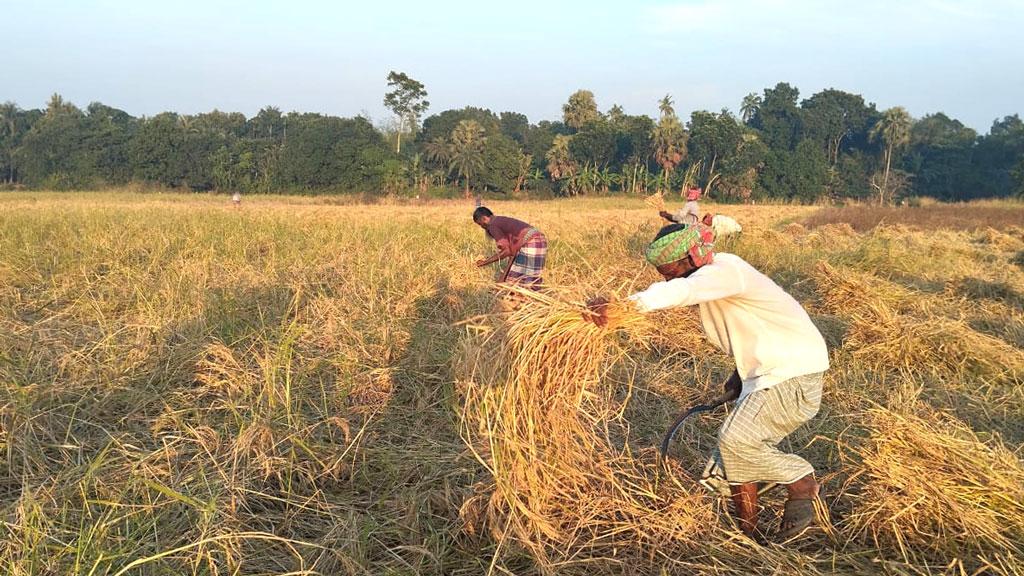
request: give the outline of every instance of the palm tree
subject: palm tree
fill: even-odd
[[[671,96],[667,95],[658,103],[661,114],[658,124],[654,131],[654,153],[655,159],[662,168],[662,174],[665,188],[667,188],[670,174],[678,164],[684,160],[686,155],[686,145],[687,135],[672,106]]]
[[[749,123],[759,108],[762,102],[762,98],[755,93],[750,93],[743,98],[740,109],[740,116],[744,123]]]
[[[483,127],[476,120],[461,120],[451,133],[450,154],[450,164],[465,181],[465,197],[470,198],[470,180],[472,175],[482,170],[484,162],[483,156],[484,144],[486,139]]]
[[[870,140],[875,141],[881,139],[885,145],[883,152],[885,164],[885,171],[881,185],[874,185],[879,191],[879,200],[880,204],[884,203],[886,195],[889,191],[889,182],[891,162],[894,152],[909,143],[912,120],[908,112],[903,107],[894,107],[885,111],[881,120],[874,125],[869,134]]]
[[[662,117],[670,115],[675,115],[673,104],[674,104],[670,94],[666,94],[659,102],[659,110]]]
[[[443,166],[446,166],[450,159],[450,152],[451,154],[450,144],[447,139],[439,136],[424,144],[424,153],[427,160]]]
[[[577,170],[577,166],[571,157],[569,150],[569,143],[572,137],[565,135],[556,135],[550,148],[545,155],[547,162],[547,170],[553,182],[572,177]],[[571,185],[569,191],[571,194]]]
[[[597,108],[593,93],[587,90],[578,90],[569,97],[568,101],[563,107],[563,120],[566,125],[578,130],[588,123],[599,118],[600,114]]]
[[[448,139],[444,137],[439,136],[427,142],[424,146],[424,157],[432,164],[442,169],[433,175],[440,174],[438,186],[444,186],[447,178],[451,171],[450,158],[451,160],[451,145]]]
[[[47,105],[47,109],[46,113],[48,116],[52,116],[64,110],[66,104],[62,96],[58,93],[54,93]]]

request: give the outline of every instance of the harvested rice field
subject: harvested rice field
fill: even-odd
[[[820,414],[781,446],[812,461],[824,487],[819,529],[787,545],[756,545],[742,536],[723,502],[696,483],[726,408],[688,420],[662,464],[657,449],[666,426],[684,409],[718,396],[732,361],[704,341],[694,309],[639,315],[613,304],[610,327],[601,329],[580,318],[586,298],[603,293],[620,298],[660,278],[641,255],[661,224],[655,210],[640,197],[487,203],[496,213],[518,217],[542,229],[550,242],[543,295],[494,291],[494,271],[472,265],[495,248],[471,222],[472,202],[350,204],[333,198],[247,197],[237,210],[222,196],[108,193],[7,193],[0,196],[0,571],[10,575],[490,574],[1024,574],[1024,204],[996,203],[898,208],[701,205],[742,223],[742,235],[718,240],[717,250],[737,253],[802,302],[829,345],[831,360]],[[761,522],[774,529],[784,493],[767,492]]]

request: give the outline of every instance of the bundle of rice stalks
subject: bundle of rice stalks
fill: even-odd
[[[463,519],[483,517],[482,523],[500,543],[510,539],[530,552],[542,569],[550,569],[553,562],[597,556],[619,556],[642,545],[680,546],[693,541],[711,520],[711,508],[696,494],[675,484],[656,489],[658,470],[652,451],[645,460],[631,455],[621,414],[624,406],[602,378],[611,358],[611,334],[615,329],[642,330],[646,322],[641,314],[619,301],[608,305],[609,326],[600,328],[582,318],[584,307],[523,290],[524,303],[508,316],[500,360],[505,363],[504,382],[470,384],[464,411],[464,439],[492,476],[492,484],[463,506]]]
[[[867,274],[845,268],[835,267],[821,260],[817,265],[814,272],[814,279],[820,299],[826,310],[833,313],[845,313],[854,308],[865,308],[872,304],[880,305],[893,310],[897,310],[911,299],[909,290],[893,283],[886,281],[871,274]]]
[[[802,237],[807,235],[808,231],[803,225],[798,222],[792,222],[783,227],[783,232],[793,237]]]
[[[974,235],[977,242],[991,245],[1002,251],[1011,252],[1017,251],[1024,248],[1024,241],[1018,238],[990,227],[988,227]]]
[[[1020,557],[1024,550],[1024,463],[997,441],[983,442],[964,422],[935,413],[927,418],[875,408],[867,413],[870,436],[844,455],[859,460],[858,471],[850,477],[847,489],[856,486],[859,501],[848,521],[853,535],[869,538],[880,548],[896,545],[907,560],[923,560],[912,558],[916,551],[926,551],[945,561],[968,558],[967,554],[1007,553]]]
[[[649,206],[660,212],[665,210],[665,203],[663,193],[659,191],[645,198],[645,203]]]

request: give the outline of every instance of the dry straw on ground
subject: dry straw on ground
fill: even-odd
[[[658,470],[654,449],[675,412],[712,397],[733,366],[702,339],[695,310],[664,311],[622,330],[600,330],[580,318],[579,294],[621,294],[657,277],[641,256],[656,228],[651,208],[638,198],[607,197],[494,203],[491,208],[538,225],[551,240],[546,280],[575,294],[534,298],[494,325],[492,277],[472,264],[494,248],[468,218],[473,208],[462,201],[365,205],[333,198],[252,197],[237,211],[218,195],[33,193],[2,194],[0,207],[0,573],[16,576],[150,574],[574,574],[950,574],[1024,574],[1019,548],[1021,512],[994,494],[1015,495],[1023,440],[1024,387],[1018,370],[1024,339],[1021,205],[957,205],[947,230],[931,229],[926,207],[904,226],[862,227],[852,211],[817,227],[803,219],[818,208],[795,206],[702,206],[737,218],[746,232],[718,247],[739,254],[795,296],[822,325],[833,351],[821,413],[785,442],[821,470],[837,530],[834,540],[817,535],[787,546],[753,546],[734,531],[718,503],[691,481],[715,438],[721,411],[692,422],[673,448],[672,474]],[[781,493],[771,492],[762,521],[775,526]],[[965,231],[962,215],[985,221],[975,232]],[[880,403],[887,412],[866,418],[867,409]]]
[[[896,547],[910,563],[925,560],[920,551],[926,550],[948,558],[968,558],[976,553],[1024,558],[1024,463],[998,441],[982,442],[970,427],[954,418],[933,412],[927,418],[883,409],[872,409],[865,416],[870,435],[847,450],[857,471],[848,480],[848,491],[857,496],[854,511],[847,520],[852,536],[870,538],[877,547]]]
[[[1024,375],[1024,352],[1000,339],[975,331],[962,320],[950,318],[934,313],[935,305],[929,307],[926,300],[912,297],[909,290],[866,273],[841,270],[826,263],[818,263],[815,276],[821,299],[827,310],[845,315],[852,321],[844,343],[854,356],[875,369],[897,370],[906,373],[928,373],[937,369],[947,374],[967,373],[1001,382],[1016,382]]]

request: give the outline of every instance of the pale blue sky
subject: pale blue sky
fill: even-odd
[[[0,0],[0,100],[14,100],[23,108],[42,107],[54,91],[82,107],[97,100],[141,116],[168,110],[190,113],[219,109],[253,114],[264,106],[349,116],[364,113],[379,123],[388,118],[382,102],[389,70],[403,70],[426,85],[432,105],[428,113],[469,105],[524,112],[533,121],[558,118],[567,96],[578,88],[592,89],[602,110],[618,102],[629,112],[656,115],[659,97],[672,93],[679,113],[687,117],[693,109],[737,109],[742,96],[786,80],[800,89],[802,99],[828,86],[859,93],[882,108],[903,104],[915,117],[941,110],[984,133],[996,117],[1024,112],[1024,0],[885,0],[853,2],[788,0],[590,1],[429,2],[365,1],[360,2],[179,0],[175,2],[89,0],[56,2]]]

